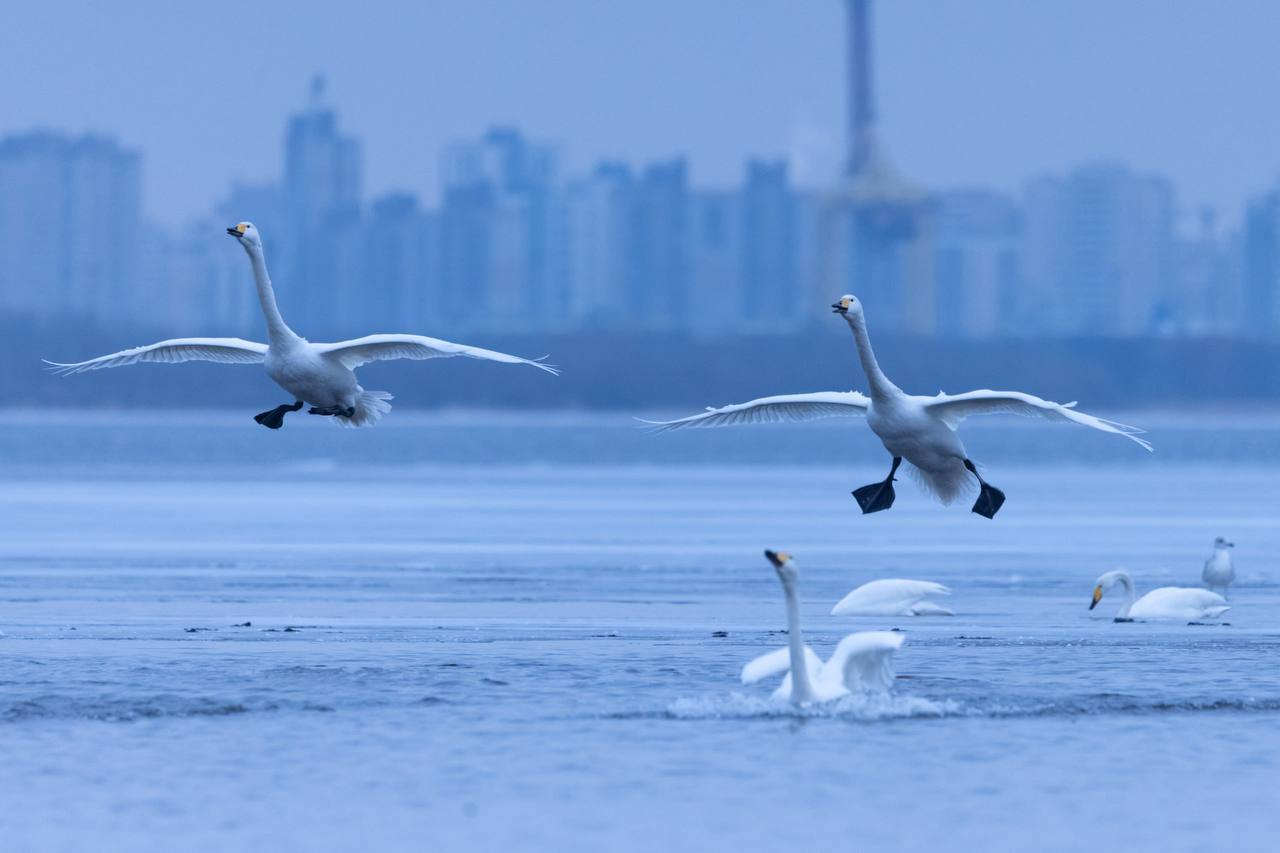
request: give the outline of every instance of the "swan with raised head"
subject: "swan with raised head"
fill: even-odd
[[[1210,558],[1205,562],[1202,574],[1202,580],[1210,590],[1221,586],[1224,598],[1228,591],[1229,585],[1235,581],[1235,572],[1233,564],[1232,554],[1235,544],[1221,537],[1217,537],[1214,542],[1214,551]]]
[[[902,633],[883,631],[859,632],[844,637],[838,644],[830,659],[824,663],[804,642],[800,621],[797,589],[798,571],[789,553],[766,550],[765,555],[775,570],[783,588],[786,603],[788,647],[756,658],[745,665],[741,673],[741,681],[745,686],[775,675],[786,673],[781,685],[774,691],[773,698],[801,705],[831,701],[854,692],[887,692],[894,681],[893,656],[904,641]]]
[[[553,374],[559,374],[553,366],[534,360],[428,337],[408,334],[377,334],[335,343],[311,343],[288,327],[278,308],[267,269],[261,235],[252,222],[241,222],[226,231],[241,244],[248,256],[267,330],[267,344],[233,338],[176,338],[75,363],[46,362],[62,375],[142,363],[175,363],[195,360],[236,364],[263,364],[269,377],[292,395],[295,400],[254,416],[255,421],[271,429],[280,429],[285,415],[310,404],[309,414],[331,416],[338,425],[356,427],[375,424],[390,408],[390,393],[364,390],[358,383],[354,370],[368,362],[399,359],[418,360],[459,356],[513,364],[525,364]]]
[[[950,588],[935,582],[904,579],[881,579],[866,583],[851,591],[832,608],[831,615],[894,616],[954,615],[953,611],[927,599],[931,596],[946,596],[951,594]]]
[[[970,415],[1008,413],[1073,423],[1124,436],[1150,452],[1151,444],[1138,436],[1143,430],[1076,411],[1074,402],[1061,404],[1018,391],[979,390],[955,395],[940,393],[933,397],[906,394],[889,380],[877,363],[869,338],[862,305],[853,295],[843,295],[832,307],[851,327],[860,364],[868,380],[869,397],[858,392],[821,392],[767,397],[716,409],[674,421],[653,422],[659,431],[749,423],[814,420],[819,418],[863,416],[892,458],[891,468],[885,480],[859,488],[851,492],[864,514],[885,510],[893,506],[895,476],[904,459],[923,487],[946,505],[978,485],[979,495],[971,511],[991,519],[1005,502],[1005,493],[984,481],[956,433],[961,422]]]
[[[1153,590],[1136,599],[1135,587],[1129,574],[1122,570],[1114,570],[1103,574],[1097,579],[1089,607],[1092,611],[1100,602],[1105,592],[1117,585],[1123,587],[1124,601],[1114,617],[1116,621],[1175,619],[1192,621],[1217,618],[1231,608],[1220,594],[1197,588],[1163,587]]]

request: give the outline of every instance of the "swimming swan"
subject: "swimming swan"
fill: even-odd
[[[766,550],[765,555],[773,566],[783,587],[786,603],[789,646],[751,660],[740,673],[744,686],[781,673],[787,673],[772,697],[799,705],[831,701],[855,691],[888,692],[894,680],[893,655],[904,641],[902,633],[884,631],[858,632],[844,637],[826,664],[804,643],[800,623],[798,600],[796,596],[797,570],[789,554]]]
[[[866,583],[852,590],[831,609],[831,615],[893,616],[954,615],[953,611],[925,599],[931,595],[950,595],[950,589],[940,583],[905,579],[882,579]]]
[[[869,397],[857,392],[823,392],[766,397],[668,422],[653,422],[659,431],[747,423],[802,421],[838,416],[865,416],[869,426],[892,457],[891,471],[884,481],[856,489],[852,493],[864,514],[889,509],[895,500],[894,477],[904,458],[912,467],[923,487],[947,505],[978,483],[979,496],[971,511],[991,519],[1005,502],[1004,492],[984,482],[955,432],[963,420],[974,414],[1007,413],[1070,422],[1126,437],[1149,451],[1152,444],[1136,436],[1143,430],[1075,411],[1075,403],[1059,404],[1021,392],[981,390],[954,395],[940,393],[935,397],[908,395],[892,383],[878,367],[869,339],[862,307],[853,295],[845,295],[831,307],[849,323],[870,391]]]
[[[1214,551],[1211,557],[1205,562],[1201,578],[1210,591],[1217,587],[1222,587],[1224,599],[1230,585],[1235,579],[1235,573],[1232,556],[1232,550],[1235,545],[1221,537],[1216,537],[1214,544]]]
[[[1097,579],[1089,610],[1094,609],[1102,599],[1104,593],[1118,583],[1124,588],[1125,600],[1115,616],[1115,621],[1129,621],[1151,619],[1199,620],[1217,618],[1231,608],[1221,595],[1207,590],[1195,588],[1165,587],[1155,589],[1135,600],[1134,585],[1129,574],[1121,570],[1106,572]]]
[[[358,383],[353,370],[372,361],[462,356],[514,364],[527,364],[556,375],[558,371],[552,365],[489,350],[411,334],[378,334],[336,343],[312,343],[294,333],[286,324],[278,308],[268,274],[260,234],[251,222],[242,222],[226,231],[243,246],[249,257],[262,311],[266,320],[268,345],[236,338],[190,338],[172,339],[71,364],[49,362],[61,376],[145,362],[175,363],[195,360],[237,364],[263,363],[268,376],[296,399],[255,416],[255,421],[271,429],[280,429],[285,415],[311,403],[310,414],[332,416],[339,425],[357,427],[375,424],[390,408],[390,393],[364,390]]]

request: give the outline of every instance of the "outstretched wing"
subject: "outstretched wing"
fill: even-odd
[[[720,408],[708,408],[707,412],[667,422],[643,421],[656,427],[658,432],[687,428],[697,428],[760,423],[797,422],[832,417],[854,417],[865,416],[870,400],[859,392],[819,392],[772,396]]]
[[[887,631],[873,631],[851,634],[841,640],[827,667],[841,674],[844,686],[851,691],[889,691],[894,681],[893,657],[904,641],[903,633]]]
[[[1061,404],[1021,392],[1007,391],[978,390],[956,395],[941,394],[925,403],[926,410],[940,418],[954,430],[967,416],[979,414],[1007,413],[1075,423],[1106,432],[1122,435],[1150,451],[1152,447],[1149,441],[1136,437],[1145,430],[1087,414],[1074,409],[1075,402]]]
[[[788,672],[790,668],[789,648],[785,647],[755,658],[744,666],[741,673],[741,684],[751,684],[772,676]],[[811,677],[815,677],[822,667],[822,662],[809,646],[805,646],[804,650],[807,669]]]
[[[406,334],[376,334],[348,341],[314,344],[319,351],[337,358],[349,369],[354,369],[364,364],[375,361],[403,359],[418,360],[459,356],[515,364],[527,364],[559,376],[559,369],[540,360],[528,359],[499,352],[423,336]]]
[[[265,344],[234,338],[183,338],[163,341],[153,344],[122,351],[77,363],[60,363],[45,361],[58,374],[67,375],[106,368],[118,367],[140,363],[178,363],[190,361],[205,361],[235,364],[262,363],[269,347]]]

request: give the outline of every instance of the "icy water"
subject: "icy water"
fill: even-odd
[[[41,850],[1052,850],[1275,850],[1280,842],[1280,680],[1280,419],[1258,414],[1207,421],[1132,415],[1152,429],[1153,457],[1116,437],[1021,421],[965,430],[967,445],[1010,499],[995,522],[931,504],[905,479],[893,511],[860,517],[848,490],[883,476],[886,460],[858,422],[652,436],[620,416],[420,416],[398,411],[374,431],[342,431],[299,417],[272,434],[240,415],[11,413],[0,422],[0,850]],[[760,551],[767,546],[796,554],[808,641],[824,655],[850,630],[899,628],[906,633],[893,694],[798,713],[767,700],[773,685],[739,686],[742,663],[785,642],[781,589]],[[1140,589],[1196,582],[1214,535],[1234,537],[1239,578],[1224,625],[1113,624],[1114,599],[1086,610],[1095,576],[1118,565],[1130,569]],[[955,618],[834,618],[826,613],[855,584],[896,575],[951,585]]]

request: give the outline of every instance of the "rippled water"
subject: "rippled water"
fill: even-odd
[[[275,435],[233,416],[11,414],[0,420],[0,764],[0,837],[3,849],[775,850],[780,849],[1275,849],[1280,738],[1280,571],[1280,423],[1261,415],[1210,422],[1152,418],[1155,457],[1106,435],[1039,425],[966,430],[967,444],[1010,498],[996,522],[931,504],[907,481],[892,512],[860,517],[847,491],[884,475],[881,457],[861,430],[820,425],[653,437],[620,419],[556,416],[418,418],[399,412],[374,431],[346,432],[301,420]],[[849,630],[901,628],[906,634],[894,692],[797,712],[768,700],[772,685],[739,686],[742,663],[785,642],[780,589],[760,550],[783,547],[798,555],[808,641],[824,655]],[[1235,538],[1240,581],[1222,625],[1112,623],[1114,600],[1086,610],[1094,577],[1123,564],[1140,585],[1193,584],[1214,535]],[[898,575],[951,585],[955,618],[832,618],[829,607],[858,582]]]

